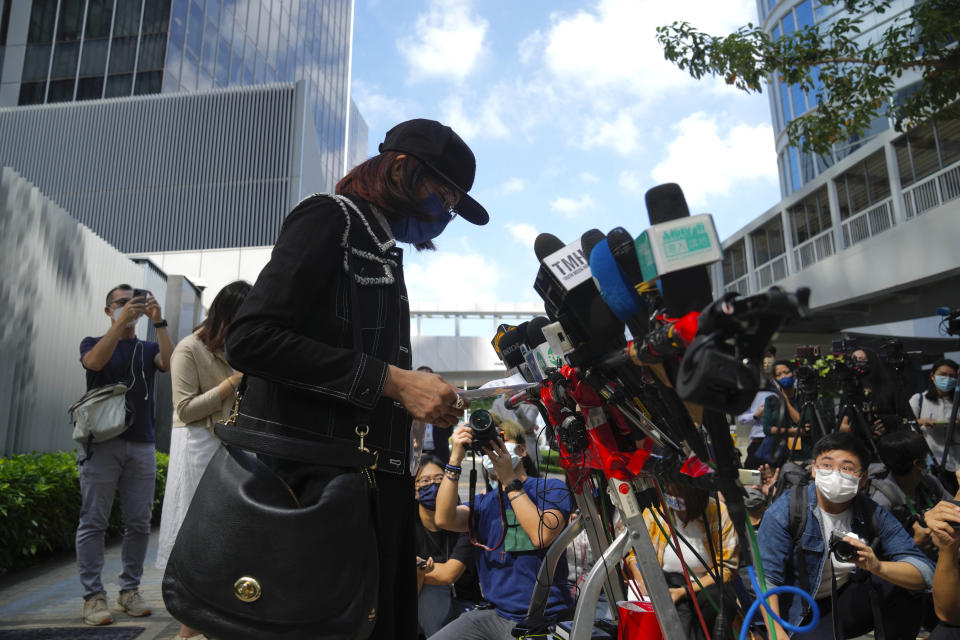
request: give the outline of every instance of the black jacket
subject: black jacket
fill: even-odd
[[[405,471],[411,417],[401,405],[381,395],[389,364],[410,369],[409,307],[402,273],[402,252],[378,222],[367,203],[353,197],[361,214],[327,196],[311,196],[300,203],[286,218],[268,264],[260,274],[229,329],[226,342],[228,363],[246,374],[247,385],[238,416],[238,425],[299,437],[335,437],[359,445],[359,438],[354,432],[359,410],[371,412],[366,446],[379,453],[378,470],[396,473]],[[345,267],[348,254],[357,286],[362,348],[355,349],[350,297],[351,291]]]

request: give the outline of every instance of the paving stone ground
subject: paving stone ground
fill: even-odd
[[[0,578],[0,629],[85,626],[81,619],[82,604],[81,589],[73,554],[64,552],[39,565]],[[114,613],[114,625],[146,628],[137,640],[169,640],[176,637],[180,626],[163,607],[160,588],[163,572],[152,564],[157,552],[157,531],[151,535],[140,591],[153,611],[151,616],[136,618]],[[121,546],[119,539],[107,543],[103,578],[111,607],[119,591],[117,578],[121,572],[120,552]]]

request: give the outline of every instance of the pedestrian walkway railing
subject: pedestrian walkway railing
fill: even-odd
[[[800,271],[836,253],[834,241],[833,229],[828,229],[800,244],[794,248],[794,262],[796,270]]]
[[[894,217],[892,205],[892,198],[888,198],[869,208],[855,214],[841,224],[844,246],[846,248],[891,228],[894,224]]]
[[[903,190],[904,205],[907,219],[913,218],[928,210],[960,196],[960,161],[949,167],[944,169],[924,180]]]

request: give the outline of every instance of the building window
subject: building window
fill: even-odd
[[[76,41],[80,39],[83,26],[84,2],[62,2],[60,6],[60,11],[57,29],[57,42],[70,41]]]
[[[801,244],[827,230],[832,227],[826,184],[787,209],[788,217],[790,221],[793,241],[795,246]]]
[[[785,253],[785,246],[783,234],[781,217],[778,215],[767,222],[761,227],[750,234],[751,243],[753,248],[754,265],[755,269]]]
[[[724,284],[729,284],[742,277],[747,273],[747,268],[745,244],[745,240],[742,239],[724,250],[724,256],[722,264]]]
[[[117,0],[114,21],[114,38],[122,37],[137,36],[139,30],[141,19],[141,0]],[[155,0],[149,0],[151,3]]]
[[[921,180],[960,159],[960,120],[947,120],[945,121],[930,121],[904,134],[893,143],[897,158],[901,181],[901,185],[905,187]]]
[[[137,58],[137,67],[138,71],[162,70],[164,65],[165,49],[167,39],[165,34],[150,34],[148,35],[143,35],[140,41],[140,47],[139,54]]]
[[[142,22],[142,33],[146,34],[167,33],[170,22],[170,0],[149,0],[144,4]]]
[[[108,76],[106,86],[105,97],[119,97],[131,95],[133,78],[132,74],[118,74]]]
[[[108,38],[110,34],[110,30],[113,13],[113,0],[90,0],[87,12],[86,28],[84,33],[85,47],[87,39],[96,38]]]
[[[884,150],[880,149],[861,162],[855,165],[835,180],[839,203],[839,211],[841,220],[845,220],[890,196],[890,187],[885,158]]]
[[[103,75],[96,77],[80,78],[77,85],[76,100],[100,99],[102,96],[104,81]]]
[[[108,38],[99,38],[95,39],[84,39],[81,57],[79,74],[81,77],[88,76],[98,76],[102,77],[106,71],[107,57],[109,42]]]
[[[31,10],[27,42],[30,43],[51,43],[53,39],[54,24],[56,16],[57,0],[34,0]]]

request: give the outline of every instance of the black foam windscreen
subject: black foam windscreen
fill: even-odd
[[[645,200],[650,224],[652,225],[684,217],[689,217],[690,213],[682,190],[677,183],[665,183],[652,188],[645,193]]]
[[[554,235],[549,233],[541,233],[536,238],[534,244],[534,250],[538,260],[542,261],[548,256],[563,248],[565,245],[561,240]]]
[[[509,331],[503,335],[499,342],[500,351],[502,360],[508,368],[512,368],[517,367],[524,362],[521,346],[526,338],[525,331],[517,327],[516,329]]]
[[[660,278],[665,310],[668,316],[678,318],[692,311],[699,311],[712,302],[712,290],[708,268],[704,266],[698,266],[663,274]],[[648,190],[645,196],[649,221],[653,225],[685,217],[689,217],[690,213],[681,188],[675,183],[666,183]]]
[[[637,256],[633,237],[624,227],[616,227],[607,234],[608,245],[612,254],[626,281],[635,287],[644,281]]]
[[[590,229],[582,234],[581,239],[581,249],[584,257],[589,263],[590,256],[595,246],[605,238],[604,234],[597,229]]]
[[[526,343],[529,347],[534,348],[546,341],[542,329],[552,322],[546,317],[542,316],[537,316],[529,321],[527,328],[527,334]]]

